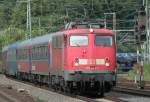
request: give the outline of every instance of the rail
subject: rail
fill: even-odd
[[[6,77],[8,78],[15,81],[18,81],[25,84],[32,85],[32,86],[47,90],[61,94],[67,96],[81,100],[87,102],[103,102],[100,100],[101,101],[95,99],[97,98],[102,99],[102,98],[106,100],[108,100],[114,102],[127,102],[125,101],[112,96],[107,96],[99,98],[100,97],[94,97],[94,98],[90,96],[83,95],[79,95],[68,93],[63,92],[54,90],[54,89],[47,87],[49,86],[39,84],[35,84],[30,82],[17,79],[10,77]]]
[[[150,97],[150,90],[145,90],[134,88],[120,87],[118,86],[114,88],[113,91],[118,92],[130,94],[140,96],[146,97]]]

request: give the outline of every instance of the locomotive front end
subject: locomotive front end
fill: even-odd
[[[103,29],[94,29],[86,30],[88,29],[84,30],[75,30],[74,32],[69,35],[68,39],[69,43],[67,49],[66,48],[67,53],[66,60],[68,60],[64,62],[67,62],[65,69],[65,74],[64,78],[69,81],[79,89],[83,91],[93,90],[93,92],[100,93],[101,95],[106,91],[110,91],[113,86],[115,85],[116,79],[116,55],[115,36],[113,32],[109,30]]]

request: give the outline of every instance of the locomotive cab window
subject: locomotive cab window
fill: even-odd
[[[113,41],[112,40],[112,36],[96,36],[95,39],[95,45],[98,46],[112,46]]]
[[[83,46],[87,46],[88,44],[88,36],[80,36],[72,35],[74,36],[70,36],[70,46],[78,46],[76,47]]]

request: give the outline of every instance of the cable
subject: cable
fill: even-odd
[[[107,0],[105,0],[105,1],[107,5],[108,10],[111,12],[112,12],[110,8]]]

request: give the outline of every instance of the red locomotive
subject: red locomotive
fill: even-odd
[[[116,55],[115,34],[111,30],[100,28],[101,26],[97,24],[93,23],[79,23],[69,23],[66,27],[66,29],[62,31],[38,37],[20,42],[15,49],[16,49],[16,58],[17,70],[17,74],[12,74],[21,79],[25,79],[30,80],[36,82],[45,83],[56,89],[60,89],[65,91],[69,91],[73,92],[74,91],[83,92],[87,91],[93,93],[93,92],[102,96],[106,91],[110,91],[113,86],[115,85],[116,81]],[[6,58],[5,56],[7,51],[4,49],[4,58]],[[11,63],[4,59],[4,60],[5,64]],[[11,48],[11,45],[7,46]],[[11,69],[10,67],[6,69]],[[9,66],[4,66],[7,67]]]

